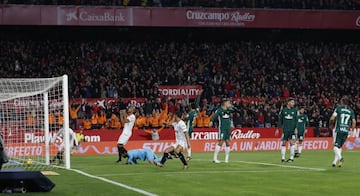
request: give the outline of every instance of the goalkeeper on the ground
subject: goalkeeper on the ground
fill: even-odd
[[[149,148],[139,149],[130,150],[128,151],[124,148],[122,148],[120,152],[123,158],[127,158],[126,164],[131,164],[135,165],[137,164],[137,160],[146,161],[150,161],[148,162],[156,165],[155,161],[156,162],[160,162],[162,158],[158,158],[154,152],[150,149]]]

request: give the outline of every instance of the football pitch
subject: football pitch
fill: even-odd
[[[360,151],[343,151],[344,163],[341,168],[330,166],[334,156],[332,151],[304,151],[300,158],[296,158],[294,163],[280,163],[280,152],[245,152],[231,153],[229,163],[216,164],[211,162],[213,153],[193,153],[193,158],[189,163],[190,167],[186,170],[182,170],[182,165],[179,159],[168,160],[162,169],[146,162],[140,162],[136,165],[115,164],[117,157],[113,155],[95,156],[72,156],[72,166],[74,170],[54,169],[61,175],[48,177],[57,185],[49,194],[53,196],[76,195],[99,195],[103,196],[126,195],[250,195],[258,196],[271,195],[357,195],[360,173]],[[28,193],[28,195],[48,195],[45,193]],[[219,160],[223,160],[224,156],[223,151],[219,156]]]

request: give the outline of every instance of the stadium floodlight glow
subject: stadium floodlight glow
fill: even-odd
[[[12,167],[23,167],[27,170],[39,171],[53,166],[50,162],[51,157],[57,154],[57,147],[63,140],[69,142],[65,142],[64,163],[59,166],[70,169],[69,123],[68,76],[63,74],[63,76],[51,78],[0,78],[0,134],[4,136],[5,150],[9,158],[9,162],[3,165],[3,168]],[[50,142],[56,134],[63,127],[66,133],[54,143]],[[31,164],[28,163],[31,159]]]

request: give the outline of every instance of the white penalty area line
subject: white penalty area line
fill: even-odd
[[[80,170],[74,169],[70,169],[68,170],[73,171],[80,174],[91,178],[100,180],[117,186],[122,187],[126,189],[134,191],[147,196],[158,196],[158,195],[145,191],[144,190],[133,187],[117,182],[101,177],[89,174]]]
[[[230,163],[233,162],[238,163],[242,163],[256,165],[272,166],[275,167],[289,168],[305,170],[318,171],[326,171],[326,169],[322,168],[318,168],[306,167],[300,166],[288,165],[290,164],[294,164],[292,163],[277,164],[269,163],[259,162],[241,161],[230,161]],[[208,161],[210,160],[198,159],[194,159],[191,161]],[[226,164],[228,163],[223,163]]]
[[[240,161],[234,161],[237,162],[249,164],[260,165],[271,166],[287,168],[301,169],[304,170],[321,171],[326,171],[326,169],[322,168],[314,168],[310,167],[296,166],[290,165],[276,164],[268,163],[256,162]],[[287,164],[286,162],[285,164]],[[290,162],[289,164],[291,164]]]
[[[184,175],[191,174],[205,174],[232,173],[265,173],[282,172],[286,173],[291,172],[299,172],[304,170],[296,170],[292,169],[290,170],[282,170],[278,171],[270,170],[228,170],[208,171],[186,171],[166,172],[146,172],[132,173],[128,173],[108,174],[102,174],[98,176],[102,176],[107,177],[112,176],[127,176],[146,175],[158,175],[177,174],[186,174]]]

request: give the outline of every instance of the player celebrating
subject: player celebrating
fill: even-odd
[[[281,139],[282,140],[281,153],[281,162],[286,162],[285,158],[286,150],[286,144],[290,139],[290,158],[286,161],[289,162],[293,162],[294,160],[295,151],[295,147],[297,131],[297,111],[294,107],[295,103],[295,101],[293,98],[289,98],[287,102],[287,103],[286,107],[281,110],[279,114],[278,125],[275,132],[275,136],[278,136],[279,132],[279,128],[283,127],[283,131]]]
[[[221,105],[216,111],[213,116],[209,124],[209,127],[212,127],[214,122],[217,117],[219,118],[219,136],[218,143],[215,148],[213,160],[214,163],[221,163],[218,159],[218,154],[224,141],[226,145],[225,150],[225,163],[228,163],[229,159],[230,149],[230,132],[231,134],[230,126],[231,122],[230,118],[230,114],[233,112],[238,111],[230,102],[230,100],[224,100]]]
[[[126,164],[132,164],[136,165],[137,164],[137,160],[145,161],[148,160],[150,164],[151,163],[156,165],[155,162],[155,161],[159,162],[160,161],[156,155],[152,150],[148,148],[140,149],[136,149],[127,151],[124,147],[123,149],[122,147],[121,152],[123,158],[127,158]]]
[[[174,121],[171,125],[173,126],[175,133],[175,137],[176,141],[175,144],[169,147],[165,150],[162,158],[160,162],[156,163],[159,167],[162,167],[171,154],[173,153],[178,157],[179,157],[181,161],[183,164],[183,168],[186,169],[188,168],[188,165],[182,152],[187,146],[191,146],[189,144],[189,139],[188,130],[186,126],[184,121],[181,118],[182,114],[180,111],[176,111],[174,115]]]
[[[63,137],[62,142],[58,147],[58,151],[56,155],[54,156],[52,160],[50,160],[50,163],[54,163],[57,159],[58,160],[58,164],[62,164],[63,162],[63,156],[65,145],[65,129],[63,128],[61,128],[52,139],[51,142],[52,143],[54,143],[58,137]],[[69,129],[69,137],[70,149],[73,149],[74,145],[77,146],[78,146],[78,142],[76,138],[76,136],[74,132],[70,127]]]
[[[198,106],[199,108],[200,98],[200,94],[197,98],[196,102],[190,105],[190,110],[183,120],[187,122],[188,132],[189,138],[191,138],[191,133],[192,135],[195,119],[199,111]],[[188,155],[187,157],[187,161],[191,160],[192,159],[191,152],[191,146],[188,146],[187,151]]]
[[[351,135],[355,128],[356,124],[355,116],[354,111],[350,108],[348,106],[349,102],[349,98],[347,96],[343,96],[340,101],[340,105],[336,108],[332,115],[330,119],[330,125],[334,130],[334,151],[335,157],[333,163],[332,161],[332,165],[334,168],[338,162],[338,167],[341,167],[344,160],[341,154],[342,153],[342,149],[341,149],[347,138],[350,132]]]
[[[160,138],[160,133],[165,127],[165,125],[162,126],[158,129],[154,129],[144,130],[144,132],[150,135],[151,135],[152,140],[159,140]]]
[[[127,113],[128,115],[125,119],[125,115],[123,111],[120,115],[121,121],[123,124],[124,122],[124,126],[122,134],[119,136],[117,144],[118,152],[118,159],[116,162],[116,163],[120,163],[121,161],[121,156],[122,158],[121,152],[122,152],[127,149],[124,148],[124,147],[132,135],[132,130],[134,126],[136,118],[134,114],[135,110],[136,109],[132,106],[131,106],[127,109]]]
[[[297,143],[295,150],[296,148],[295,157],[300,157],[300,156],[302,152],[302,145],[306,132],[307,134],[307,129],[309,125],[309,123],[308,116],[304,113],[305,111],[304,105],[299,108],[299,112],[297,118],[297,129],[298,133],[297,135],[298,145]]]

